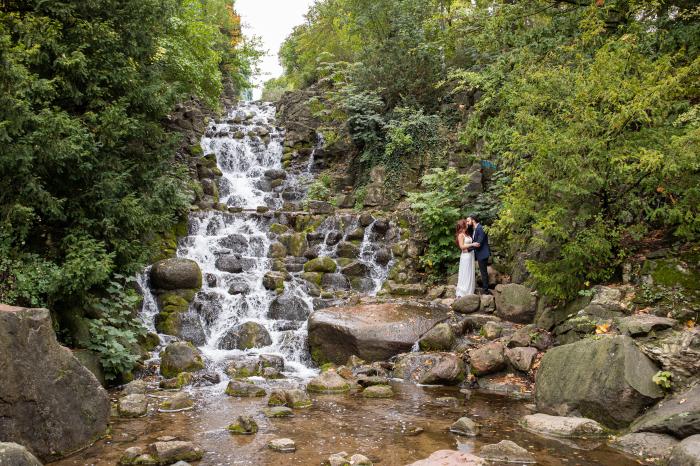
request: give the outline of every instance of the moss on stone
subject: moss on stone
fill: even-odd
[[[288,227],[279,223],[272,223],[269,228],[270,232],[271,232],[278,235],[283,234],[289,231]]]
[[[303,272],[301,275],[303,279],[318,286],[320,286],[322,280],[323,274],[324,273],[316,272]]]

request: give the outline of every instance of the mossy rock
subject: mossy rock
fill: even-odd
[[[335,370],[336,366],[335,364],[331,362],[329,362],[322,364],[319,369],[321,373],[325,372],[329,370]]]
[[[318,286],[320,286],[322,280],[323,274],[324,273],[316,272],[302,272],[301,277],[305,280]]]
[[[279,235],[287,233],[290,229],[288,227],[279,223],[274,223],[270,225],[269,230],[273,233]]]
[[[170,344],[166,347],[161,355],[161,362],[160,371],[163,376],[167,378],[173,378],[182,372],[194,372],[203,369],[205,366],[199,351],[189,342],[176,342]]]
[[[203,151],[200,144],[194,144],[189,147],[189,151],[193,156],[200,157],[203,155]],[[213,163],[216,163],[215,159]],[[203,159],[206,160],[206,158]]]
[[[663,259],[649,260],[645,261],[642,270],[642,274],[651,276],[655,284],[666,287],[673,287],[680,286],[690,291],[700,291],[700,282],[697,275],[691,268],[684,265],[679,259],[673,258]]]
[[[339,257],[340,258],[335,259],[337,263],[341,268],[345,267],[350,264],[356,261],[355,259]]]
[[[258,426],[256,422],[249,416],[239,416],[236,421],[228,426],[227,429],[231,434],[236,435],[250,435],[254,434],[258,432]]]
[[[271,418],[278,418],[291,417],[294,415],[292,409],[288,407],[284,406],[277,406],[269,408],[263,410],[266,417]]]
[[[225,393],[230,396],[239,397],[263,397],[267,394],[264,388],[254,385],[255,384],[239,381],[230,381],[225,389]]]
[[[321,256],[316,258],[309,261],[304,264],[304,272],[310,272],[333,273],[337,270],[337,264],[329,257],[325,256]]]

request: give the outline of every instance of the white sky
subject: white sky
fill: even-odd
[[[261,66],[261,74],[256,81],[259,86],[268,79],[279,76],[283,73],[277,55],[279,48],[283,41],[291,32],[294,26],[301,24],[304,20],[303,16],[307,11],[313,0],[235,0],[235,9],[241,16],[245,35],[256,35],[262,39],[263,47],[267,52],[267,56],[262,59]],[[259,98],[261,91],[259,87],[254,93],[254,99]]]

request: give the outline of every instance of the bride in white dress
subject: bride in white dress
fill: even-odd
[[[472,244],[472,232],[467,220],[463,219],[457,222],[456,231],[456,241],[458,246],[462,252],[460,256],[458,280],[456,291],[456,297],[462,297],[468,295],[474,294],[475,288],[475,266],[474,251],[469,249]]]

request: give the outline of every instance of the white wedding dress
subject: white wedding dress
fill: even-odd
[[[475,265],[474,250],[467,252],[462,252],[460,257],[458,279],[456,291],[456,296],[460,297],[474,294],[475,290]],[[467,235],[464,240],[465,244],[471,242],[471,238]]]

